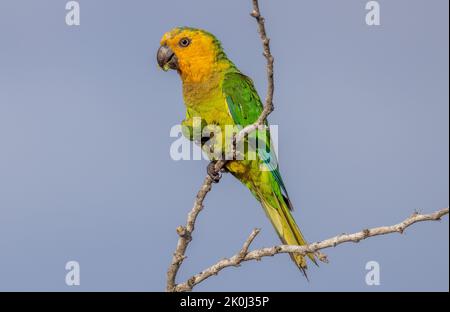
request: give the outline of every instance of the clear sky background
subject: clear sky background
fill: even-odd
[[[177,241],[175,227],[184,223],[205,173],[206,161],[174,161],[169,157],[170,128],[184,118],[180,81],[175,72],[164,73],[156,67],[155,55],[162,34],[175,26],[198,26],[218,35],[228,55],[244,73],[252,77],[261,95],[265,95],[265,65],[254,20],[249,16],[252,1],[234,0],[155,1],[81,0],[81,26],[72,28],[65,24],[65,1],[1,0],[0,5],[0,290],[117,291],[164,291],[165,274]],[[415,211],[428,212],[449,206],[449,81],[448,0],[380,0],[382,26],[370,27],[365,24],[365,1],[363,0],[260,1],[276,61],[276,110],[270,117],[271,124],[279,124],[279,166],[296,209],[294,214],[309,242],[370,227],[395,224]],[[306,282],[286,254],[226,270],[195,288],[206,291],[421,291],[449,291],[449,226],[447,217],[440,223],[419,223],[402,235],[390,235],[326,250],[331,263],[309,268],[310,283]],[[180,281],[238,250],[254,226],[263,228],[253,247],[271,246],[280,242],[258,203],[232,176],[225,176],[208,196],[179,277]],[[65,264],[72,259],[81,264],[81,286],[65,286]],[[381,265],[381,286],[365,285],[365,264],[373,259]]]

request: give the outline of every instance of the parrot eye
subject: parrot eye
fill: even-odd
[[[185,37],[185,38],[180,39],[179,44],[179,46],[184,48],[185,47],[189,46],[189,45],[191,42],[189,38]]]

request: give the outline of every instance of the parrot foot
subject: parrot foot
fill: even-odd
[[[216,161],[212,161],[208,164],[207,169],[207,173],[214,183],[218,183],[220,180],[222,175],[220,172],[216,172],[215,167]]]

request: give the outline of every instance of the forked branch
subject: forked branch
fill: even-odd
[[[430,214],[421,214],[415,213],[403,221],[397,224],[389,226],[384,226],[370,229],[366,229],[352,234],[343,234],[321,241],[302,246],[290,245],[281,245],[248,251],[250,245],[259,233],[259,229],[253,230],[251,234],[244,244],[243,248],[239,252],[233,256],[222,260],[204,270],[200,273],[193,276],[183,283],[177,285],[174,290],[179,292],[184,291],[190,291],[198,284],[211,277],[216,275],[222,270],[228,267],[234,267],[239,266],[242,262],[256,260],[260,260],[264,257],[272,256],[283,253],[298,253],[304,255],[311,253],[318,254],[318,258],[325,263],[327,260],[319,251],[327,248],[334,247],[343,243],[350,242],[356,243],[367,238],[382,235],[394,233],[398,233],[402,234],[408,227],[416,223],[426,221],[439,221],[441,218],[449,213],[449,208],[445,208]]]

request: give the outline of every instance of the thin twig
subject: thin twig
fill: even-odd
[[[179,236],[178,242],[170,265],[167,274],[167,282],[166,291],[174,291],[176,285],[175,282],[176,276],[181,265],[184,259],[186,258],[185,253],[187,248],[189,244],[192,239],[192,234],[194,230],[195,226],[196,219],[198,215],[203,208],[203,202],[207,194],[211,190],[212,184],[212,180],[208,175],[204,180],[203,184],[198,192],[192,209],[188,214],[186,226],[180,226],[176,229]]]
[[[258,31],[260,35],[261,40],[263,44],[263,54],[266,59],[267,63],[267,79],[268,81],[267,94],[263,112],[258,118],[257,125],[263,125],[268,115],[272,112],[274,108],[273,104],[274,86],[274,58],[271,53],[270,44],[270,40],[267,36],[265,26],[265,20],[260,12],[258,0],[252,0],[253,4],[253,10],[251,16],[255,18],[257,22],[258,26]]]
[[[359,232],[351,234],[343,234],[321,241],[302,246],[290,245],[282,245],[258,249],[248,252],[248,249],[251,243],[258,234],[259,230],[255,229],[246,241],[240,252],[229,258],[224,259],[209,267],[200,273],[193,276],[186,282],[177,285],[174,290],[179,292],[184,291],[191,291],[196,285],[213,276],[218,274],[222,270],[228,267],[239,266],[242,262],[254,260],[261,260],[261,258],[283,253],[298,253],[304,255],[311,253],[317,253],[323,249],[333,247],[346,242],[359,242],[370,237],[394,233],[403,233],[405,229],[415,223],[426,221],[437,221],[449,213],[449,207],[430,214],[423,215],[415,213],[400,223],[390,226],[386,226],[369,229],[365,229]],[[325,258],[320,260],[327,261]]]
[[[176,280],[176,276],[183,261],[186,257],[185,252],[192,238],[192,234],[194,230],[197,217],[200,212],[203,208],[203,202],[208,192],[212,189],[213,179],[208,175],[205,179],[200,189],[197,194],[193,207],[188,215],[186,226],[178,226],[177,231],[179,237],[175,251],[173,255],[171,263],[167,272],[167,280],[166,291],[173,291],[177,288]],[[273,96],[274,92],[273,67],[274,59],[270,50],[270,41],[267,37],[264,23],[264,19],[261,15],[259,9],[258,0],[253,0],[253,10],[251,14],[257,21],[259,34],[263,43],[263,54],[267,61],[267,76],[268,80],[267,95],[263,111],[256,122],[246,127],[239,132],[235,138],[236,143],[243,140],[245,136],[259,128],[264,126],[265,121],[270,113],[273,111]],[[215,170],[218,174],[226,164],[227,160],[218,160],[215,165]]]

